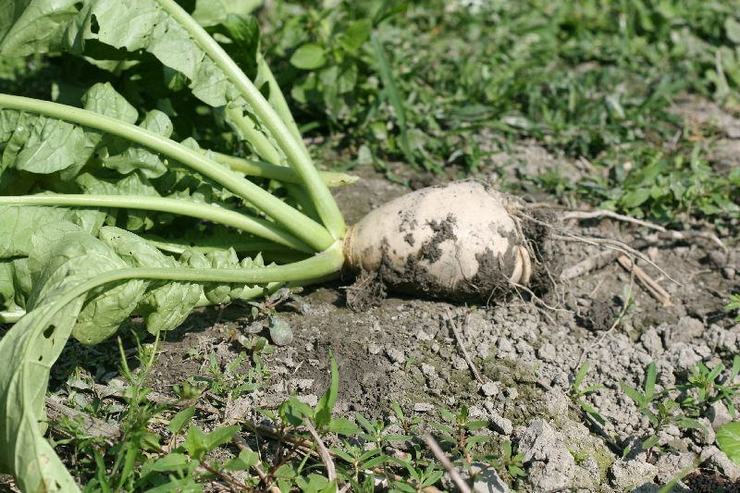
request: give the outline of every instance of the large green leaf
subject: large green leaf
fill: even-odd
[[[38,305],[37,299],[49,298],[49,290],[59,290],[63,291],[85,279],[93,277],[104,272],[125,269],[130,266],[104,243],[86,232],[70,228],[58,235],[51,249],[41,254],[32,251],[32,260],[36,255],[47,260],[40,271],[33,273],[34,283],[30,303],[33,307]],[[84,344],[95,344],[107,338],[115,332],[122,322],[129,317],[144,294],[147,284],[139,280],[131,280],[113,287],[107,286],[91,293],[89,299],[79,314],[72,335]]]
[[[155,334],[161,331],[171,330],[182,324],[187,317],[203,296],[203,290],[200,285],[193,283],[166,282],[166,283],[152,283],[153,288],[140,300],[137,312],[145,317],[147,328],[151,333]],[[101,228],[100,239],[124,259],[132,267],[159,267],[175,269],[184,267],[173,258],[165,255],[138,236],[125,230],[112,227]]]
[[[263,0],[197,0],[195,8],[192,14],[193,18],[203,26],[208,27],[223,23],[230,15],[247,16],[263,4]]]
[[[11,169],[23,172],[44,175],[59,172],[60,180],[71,181],[89,162],[97,154],[99,164],[123,174],[128,174],[135,170],[141,171],[145,176],[155,177],[161,176],[168,170],[160,157],[152,152],[115,137],[102,135],[96,131],[66,122],[38,115],[0,108],[0,180],[6,171]],[[81,99],[85,109],[133,124],[138,120],[138,112],[106,82],[91,87]],[[140,124],[143,128],[167,137],[172,134],[172,123],[164,113],[155,110],[146,115]]]
[[[69,336],[82,304],[82,298],[61,306],[55,303],[56,297],[44,299],[38,307],[19,321],[0,341],[0,358],[6,365],[0,376],[0,472],[14,475],[21,490],[30,492],[53,491],[75,492],[80,490],[50,445],[44,438],[45,422],[44,398],[48,384],[50,368],[57,359]]]
[[[88,60],[98,59],[98,66],[105,67],[112,53],[128,52],[130,59],[139,59],[141,50],[151,53],[166,67],[166,71],[175,71],[185,78],[192,93],[211,107],[223,107],[228,104],[240,110],[224,115],[230,123],[233,114],[241,113],[240,124],[254,127],[248,137],[274,142],[222,70],[191,37],[189,33],[154,0],[85,0],[76,2],[65,0],[16,0],[10,8],[6,0],[0,3],[0,13],[5,9],[12,13],[0,24],[0,55],[16,56],[42,52],[68,52],[86,56]],[[254,23],[244,20],[246,14],[251,11],[253,2],[229,2],[218,0],[202,0],[197,3],[196,18],[205,25],[223,24],[222,35],[231,36],[232,45],[239,50],[238,60],[246,72],[253,76],[256,87],[269,95],[268,100],[294,131],[292,118],[264,62],[253,49],[243,50],[245,43],[253,45],[258,38],[251,28]],[[258,75],[251,74],[253,67],[258,67]],[[214,9],[216,4],[223,4],[223,8]],[[174,79],[171,73],[167,78]]]
[[[106,214],[95,210],[54,208],[30,206],[0,206],[0,259],[28,256],[32,248],[32,239],[35,233],[47,225],[63,223],[73,223],[86,231],[95,234],[102,224]]]
[[[18,259],[0,261],[0,311],[11,311],[23,310],[26,304],[26,300],[32,289],[32,284],[30,272],[28,268],[28,262],[26,258],[20,258]]]
[[[733,421],[722,426],[717,430],[716,439],[717,443],[722,451],[732,460],[737,464],[740,465],[740,421]]]

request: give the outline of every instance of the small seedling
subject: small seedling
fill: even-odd
[[[643,389],[638,389],[623,383],[621,387],[625,394],[633,400],[641,414],[647,418],[651,426],[651,434],[642,442],[641,447],[650,454],[652,449],[659,445],[659,433],[672,423],[682,429],[704,429],[703,425],[694,418],[685,415],[682,411],[680,404],[674,399],[670,397],[670,393],[665,391],[658,393],[656,389],[657,370],[655,363],[650,363],[646,369]]]
[[[590,366],[588,362],[584,362],[579,368],[571,385],[569,395],[571,399],[584,413],[595,421],[600,425],[604,425],[605,421],[597,409],[585,400],[587,396],[596,392],[604,386],[597,384],[583,387],[583,383]]]

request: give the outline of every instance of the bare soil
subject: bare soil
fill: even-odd
[[[723,309],[728,293],[738,290],[738,246],[732,238],[726,252],[702,239],[689,242],[660,241],[644,251],[666,274],[642,262],[637,262],[670,294],[671,306],[660,306],[625,269],[615,262],[566,283],[559,281],[536,301],[526,292],[505,302],[471,306],[390,295],[358,313],[347,306],[346,294],[352,278],[305,290],[298,310],[286,310],[279,315],[294,329],[294,341],[264,357],[270,380],[259,390],[227,404],[222,421],[254,416],[255,409],[275,407],[293,392],[312,405],[328,386],[328,356],[331,351],[339,363],[341,379],[337,412],[341,415],[387,416],[391,402],[398,402],[406,412],[431,419],[437,406],[453,408],[468,405],[473,416],[489,419],[496,434],[522,442],[530,472],[527,489],[534,491],[574,488],[590,491],[621,491],[670,480],[689,458],[714,453],[711,421],[705,434],[671,427],[660,436],[661,444],[675,446],[659,458],[642,453],[620,460],[617,452],[649,435],[648,422],[620,389],[620,384],[640,385],[646,365],[657,362],[660,386],[673,386],[696,362],[729,362],[738,351],[740,327]],[[204,312],[165,342],[151,381],[161,392],[171,392],[171,386],[203,371],[203,364],[192,357],[193,351],[215,350],[225,363],[241,349],[228,341],[230,331],[246,329],[251,322],[246,309],[232,306],[215,321],[215,312]],[[363,180],[336,193],[342,208],[351,221],[406,190],[365,169]],[[567,396],[576,368],[586,360],[592,365],[586,384],[604,385],[589,400],[607,420],[601,432],[592,428]],[[587,237],[614,238],[631,245],[648,233],[637,226],[604,221],[564,225],[570,232]],[[547,246],[563,266],[570,266],[603,251],[602,247],[563,241]],[[463,343],[484,379],[478,383],[460,350],[449,321],[459,325]],[[723,483],[737,485],[734,470],[720,459],[706,459]],[[536,434],[547,443],[525,442],[538,426],[545,430]],[[693,474],[690,484],[710,481],[715,472],[708,472],[706,479]],[[634,300],[625,312],[624,307],[628,295]]]

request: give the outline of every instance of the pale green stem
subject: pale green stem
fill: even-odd
[[[212,154],[214,160],[222,164],[226,165],[233,170],[249,176],[272,179],[287,183],[296,184],[300,185],[301,181],[299,177],[291,167],[274,165],[266,162],[246,159],[215,152],[213,151],[206,151]],[[338,187],[355,183],[359,178],[345,173],[337,172],[320,171],[319,174],[326,185],[330,187]]]
[[[0,205],[13,206],[50,206],[71,207],[120,208],[164,212],[201,219],[229,226],[291,248],[306,252],[312,252],[311,248],[304,243],[284,231],[275,224],[263,219],[255,218],[209,204],[192,202],[186,200],[157,197],[115,195],[73,194],[46,194],[44,195],[14,196],[0,196]]]
[[[328,188],[322,181],[315,167],[302,140],[296,138],[281,117],[239,67],[213,38],[181,7],[173,0],[157,0],[164,10],[189,33],[195,42],[225,74],[276,141],[304,183],[321,217],[324,224],[335,239],[342,238],[346,228],[343,217]]]
[[[262,74],[269,86],[270,101],[275,110],[281,118],[286,124],[296,140],[303,142],[303,138],[293,117],[283,93],[276,80],[269,66],[264,59],[261,53],[257,53],[257,57],[258,69]]]
[[[15,311],[0,311],[0,323],[7,324],[13,324],[17,322],[27,312],[20,310]]]
[[[258,129],[253,121],[243,114],[242,108],[229,103],[225,110],[228,120],[236,127],[236,131],[240,134],[241,138],[250,144],[257,155],[266,161],[273,164],[284,163],[284,158],[267,137]]]
[[[263,189],[221,165],[212,161],[200,153],[171,140],[137,126],[93,112],[74,107],[36,99],[4,94],[0,94],[0,109],[4,108],[31,112],[66,121],[121,137],[129,141],[143,146],[168,157],[215,181],[234,193],[250,202],[256,207],[270,216],[299,238],[318,251],[326,249],[334,240],[325,228]]]
[[[61,297],[65,299],[64,306],[85,293],[103,285],[132,279],[198,283],[225,283],[245,285],[266,284],[277,282],[304,282],[338,273],[342,269],[344,262],[341,242],[337,242],[323,252],[319,253],[308,259],[289,264],[254,268],[236,269],[230,269],[208,268],[204,269],[188,268],[173,269],[169,268],[138,268],[122,269],[103,273],[88,281],[72,288]]]

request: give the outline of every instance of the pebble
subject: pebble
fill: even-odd
[[[620,491],[630,491],[647,483],[651,483],[658,473],[658,468],[654,465],[637,458],[631,460],[619,459],[611,466],[610,470],[612,478],[612,484]]]
[[[416,412],[420,412],[425,413],[430,412],[434,410],[434,405],[427,403],[415,403],[413,409]]]
[[[513,426],[512,421],[496,413],[491,413],[490,421],[493,430],[501,434],[508,436],[512,434],[513,430]]]
[[[557,357],[557,354],[555,346],[549,343],[544,343],[540,348],[537,353],[540,358],[546,361],[556,361]]]
[[[498,382],[487,382],[481,386],[481,390],[485,396],[489,397],[497,395],[500,391]]]
[[[391,349],[386,349],[386,354],[391,361],[391,362],[399,364],[403,364],[406,360],[404,352],[398,349],[394,348],[389,348]]]
[[[707,418],[710,420],[712,428],[716,431],[721,426],[732,421],[732,417],[729,411],[725,405],[721,400],[712,404],[709,408],[707,412]]]

